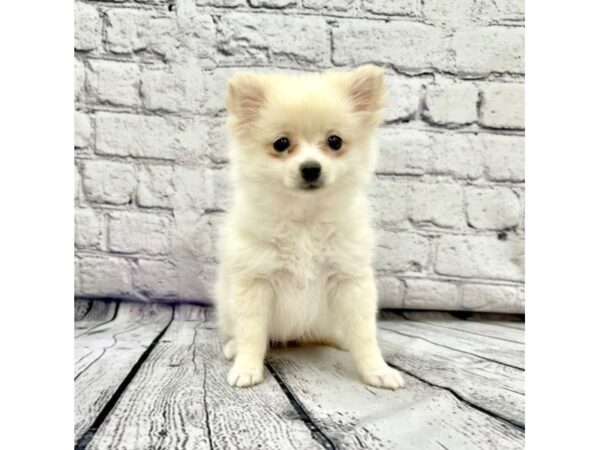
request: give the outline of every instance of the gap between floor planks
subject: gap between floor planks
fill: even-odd
[[[343,446],[360,446],[368,443],[369,448],[386,448],[386,436],[378,436],[376,431],[370,428],[373,424],[360,427],[360,421],[366,419],[355,412],[363,409],[364,404],[346,410],[342,418],[336,415],[336,402],[332,401],[332,407],[319,409],[318,404],[310,395],[310,390],[319,379],[318,377],[308,383],[302,371],[303,367],[290,368],[296,360],[288,356],[285,349],[274,351],[266,366],[273,376],[271,380],[267,380],[263,386],[270,386],[268,392],[272,395],[273,387],[280,388],[280,392],[288,401],[282,408],[288,407],[285,417],[289,419],[293,416],[301,422],[313,440],[306,441],[304,433],[295,427],[289,436],[301,437],[300,444],[310,442],[309,449],[313,445],[319,448],[335,448],[337,444]],[[113,409],[127,403],[122,401],[121,397],[129,395],[132,390],[131,383],[135,381],[138,371],[144,371],[161,347],[160,338],[174,323],[185,322],[197,322],[210,331],[214,327],[204,314],[209,311],[189,305],[178,306],[174,309],[170,306],[160,305],[159,310],[171,309],[171,319],[158,332],[154,330],[154,338],[144,352],[139,352],[133,364],[131,358],[127,362],[126,373],[117,384],[113,381],[109,394],[96,407],[94,422],[84,432],[77,435],[78,448],[84,448],[91,443],[91,448],[111,448],[111,433],[105,432],[99,440],[95,433],[110,424],[111,419],[115,416]],[[428,380],[404,369],[409,376],[409,387],[414,383],[413,390],[423,389],[426,384],[440,396],[448,392],[452,399],[444,397],[446,404],[458,409],[462,413],[474,414],[478,421],[484,420],[487,428],[496,429],[495,433],[503,434],[497,430],[505,431],[510,443],[519,445],[522,441],[522,425],[517,421],[513,421],[463,399],[452,390],[445,386],[439,386]],[[307,367],[320,373],[321,378],[329,378],[338,385],[342,383],[349,392],[366,392],[379,398],[379,403],[399,394],[380,391],[362,386],[354,379],[347,360],[340,359],[340,352],[329,349],[316,349],[328,357],[322,359],[316,358],[317,365],[312,357],[305,361]],[[120,323],[121,327],[125,326],[125,331],[121,330],[125,334],[130,331],[125,324],[129,321],[136,321],[136,315],[143,315],[144,307],[140,308],[139,303],[133,307],[128,302],[123,310],[125,318],[119,322],[118,307],[118,302],[114,307],[96,308],[96,314],[92,317],[100,323],[80,334],[75,342],[87,339],[93,341],[91,333],[95,330],[106,331],[106,327]],[[222,383],[228,364],[223,362],[218,346],[212,348],[212,357],[219,362],[220,378]],[[290,350],[300,359],[315,356],[314,348]],[[88,310],[79,317],[80,321],[92,321],[89,315],[97,302],[92,302]],[[486,435],[479,430],[479,434],[475,433],[462,437],[478,440],[485,439]],[[402,369],[402,361],[398,362],[392,354],[390,362]],[[210,411],[206,411],[206,432],[210,432],[209,421]],[[346,372],[342,378],[330,376],[340,370]],[[480,444],[485,448],[484,441],[468,442],[475,448]],[[216,336],[213,329],[210,339],[214,347],[216,341]],[[427,442],[421,442],[414,448],[428,448]],[[249,401],[246,406],[254,407],[256,399]],[[105,345],[99,359],[107,354]],[[234,390],[230,392],[253,392],[249,390]],[[220,385],[220,391],[230,389],[226,386]],[[104,317],[98,312],[99,308],[106,312]],[[97,361],[93,361],[86,369],[92,368]],[[211,448],[217,445],[208,438]],[[345,429],[343,435],[339,433],[340,426]],[[460,436],[465,430],[454,430]],[[303,401],[311,406],[307,409],[304,405]],[[387,413],[394,414],[393,402],[392,409]],[[205,376],[204,383],[206,383],[206,366],[204,366]],[[426,415],[432,411],[420,411]],[[156,311],[149,316],[156,317]],[[195,346],[196,333],[193,341]],[[411,417],[403,418],[410,421]],[[332,428],[332,423],[337,423]],[[467,448],[469,444],[462,447]]]

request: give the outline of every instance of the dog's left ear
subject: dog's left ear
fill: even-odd
[[[347,84],[348,93],[356,111],[362,113],[375,113],[385,106],[384,71],[379,67],[372,65],[366,65],[358,68],[348,74]]]
[[[259,117],[261,108],[266,100],[265,84],[263,78],[258,74],[251,72],[242,72],[231,77],[228,82],[228,92],[226,104],[228,111],[232,115],[242,123],[251,121]]]

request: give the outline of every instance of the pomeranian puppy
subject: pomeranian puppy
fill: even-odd
[[[229,79],[227,100],[228,128],[231,138],[234,193],[233,207],[226,220],[221,238],[221,256],[216,292],[218,324],[224,341],[223,351],[227,359],[235,359],[227,378],[229,385],[241,387],[255,385],[263,380],[264,359],[270,343],[319,343],[349,350],[362,380],[375,387],[396,389],[405,385],[401,373],[385,364],[376,339],[377,294],[372,264],[374,243],[364,188],[374,168],[376,133],[385,99],[383,70],[369,64],[350,72],[331,72],[303,75],[240,73]]]

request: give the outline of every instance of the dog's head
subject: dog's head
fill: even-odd
[[[381,110],[384,104],[383,70],[369,64],[350,72],[331,72],[303,75],[238,73],[229,80],[227,106],[229,114],[228,125],[235,144],[233,156],[237,177],[270,190],[300,195],[314,195],[346,186],[363,184],[373,168],[375,131],[381,120]]]

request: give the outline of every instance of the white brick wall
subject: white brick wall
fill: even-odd
[[[389,97],[376,176],[370,189],[378,238],[376,265],[382,306],[520,312],[524,310],[523,270],[524,146],[524,0],[397,0],[125,0],[109,2],[86,1],[75,2],[75,286],[77,296],[161,300],[210,300],[216,265],[215,241],[224,212],[230,207],[227,143],[223,130],[225,82],[230,73],[243,69],[308,71],[349,67],[370,61],[386,68]]]

